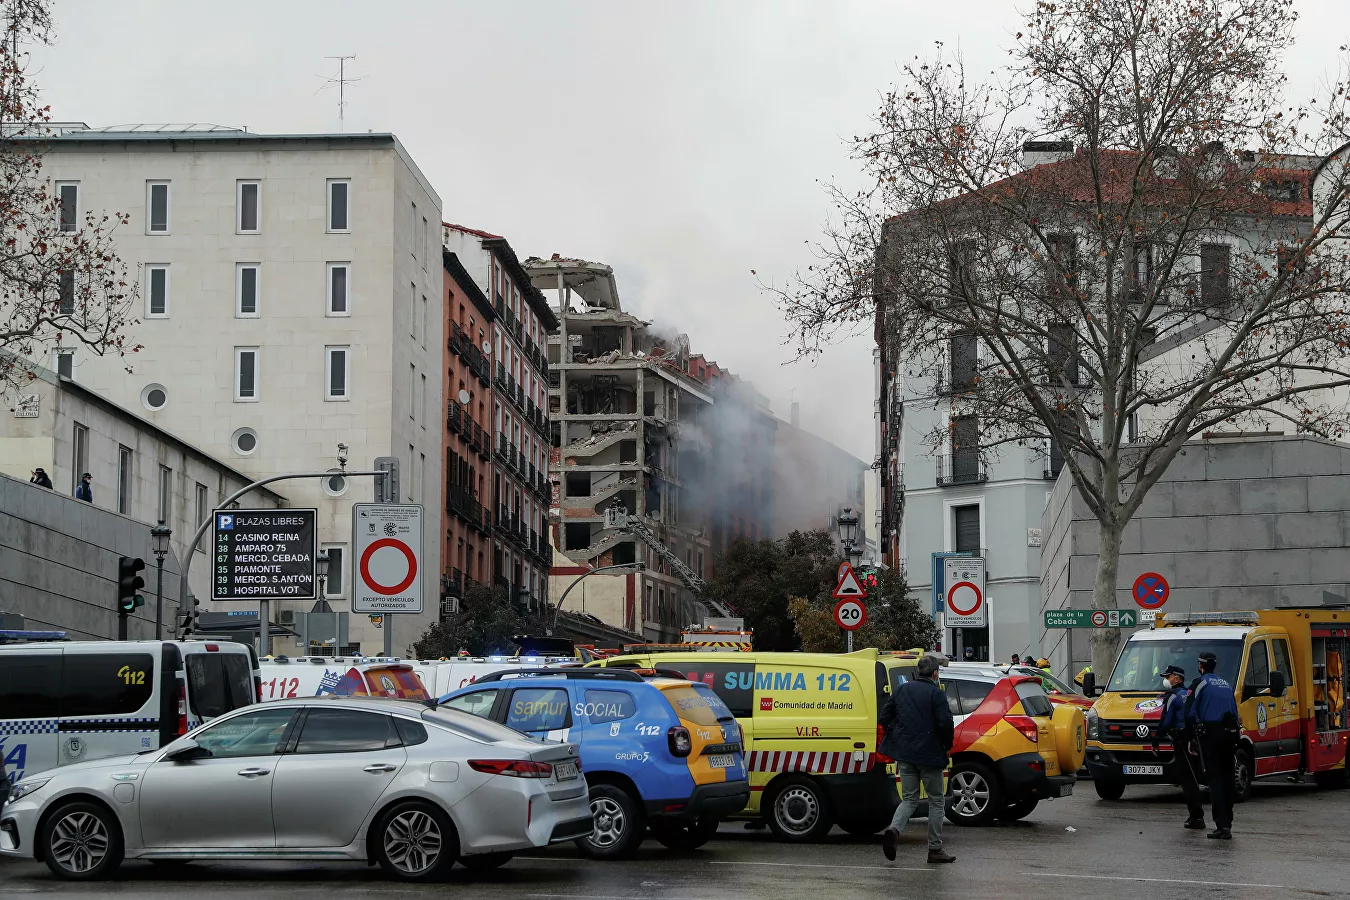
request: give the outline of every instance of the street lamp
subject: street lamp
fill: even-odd
[[[861,557],[861,552],[857,545],[859,519],[850,507],[844,507],[837,518],[840,540],[844,554],[851,562],[853,557]]]
[[[152,552],[156,558],[157,576],[157,595],[155,629],[155,635],[156,641],[162,639],[163,598],[163,574],[165,559],[170,549],[170,539],[172,532],[170,528],[166,527],[163,519],[159,519],[157,526],[151,528]],[[180,598],[180,604],[186,599]]]

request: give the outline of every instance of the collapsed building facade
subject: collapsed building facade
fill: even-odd
[[[552,596],[560,596],[568,582],[598,566],[645,564],[645,570],[585,582],[581,603],[589,592],[601,618],[656,640],[676,640],[682,627],[700,621],[706,611],[698,597],[699,580],[708,577],[714,557],[737,537],[770,538],[774,419],[763,396],[715,364],[691,352],[687,336],[660,333],[652,324],[622,310],[612,269],[606,264],[556,257],[525,261],[534,286],[552,296],[560,328],[549,336],[549,402],[553,447],[549,474],[555,485],[550,532],[556,552]],[[606,511],[619,506],[632,516],[640,531],[606,526]]]

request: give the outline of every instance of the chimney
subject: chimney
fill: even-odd
[[[790,414],[790,422],[793,428],[800,428],[800,409],[799,404],[796,400],[791,403]]]
[[[1042,164],[1057,162],[1072,157],[1075,151],[1073,141],[1025,141],[1023,145],[1023,152],[1022,156],[1024,168],[1029,169]]]

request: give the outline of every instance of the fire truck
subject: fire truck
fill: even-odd
[[[1350,652],[1350,607],[1327,606],[1244,612],[1159,613],[1154,628],[1130,636],[1101,696],[1088,714],[1087,765],[1100,797],[1119,800],[1128,784],[1179,783],[1185,759],[1158,729],[1163,710],[1161,674],[1169,664],[1185,668],[1188,680],[1197,675],[1198,654],[1208,650],[1217,656],[1217,673],[1234,685],[1242,725],[1235,774],[1238,800],[1248,798],[1254,780],[1271,778],[1301,780],[1308,775],[1322,787],[1343,788],[1350,784],[1346,764],[1350,717],[1346,704],[1350,678],[1346,663]],[[1087,694],[1096,692],[1091,673],[1084,681]]]

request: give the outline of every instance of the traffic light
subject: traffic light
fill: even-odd
[[[132,614],[137,608],[144,605],[144,598],[139,592],[145,585],[145,581],[138,573],[145,568],[145,562],[140,558],[120,557],[118,575],[118,613],[124,616]]]
[[[877,566],[865,565],[859,567],[856,573],[863,588],[870,595],[879,588],[880,584],[881,574]]]
[[[374,502],[378,503],[395,504],[400,501],[400,482],[399,461],[397,457],[378,457],[375,461],[375,469],[383,473],[374,477]]]
[[[196,631],[200,614],[200,602],[195,596],[190,595],[187,601],[180,605],[180,616],[178,628],[180,636],[185,638],[191,633]]]

